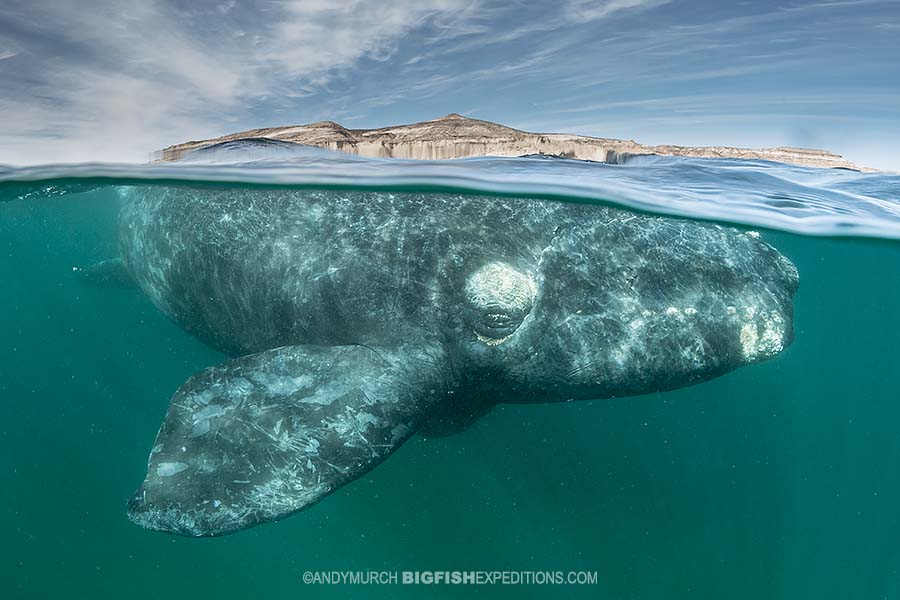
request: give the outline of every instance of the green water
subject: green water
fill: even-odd
[[[0,574],[2,598],[187,598],[478,597],[541,598],[894,598],[900,588],[900,243],[874,240],[807,238],[766,231],[763,237],[795,262],[801,274],[794,346],[775,359],[688,389],[650,396],[579,403],[500,407],[461,435],[431,440],[415,437],[384,464],[307,511],[277,523],[217,539],[183,539],[143,530],[126,520],[124,502],[142,480],[149,451],[173,391],[193,373],[223,358],[163,318],[138,291],[87,286],[71,270],[115,255],[113,192],[103,191],[73,196],[0,204]],[[592,586],[335,586],[303,584],[307,570],[596,570],[599,582]]]

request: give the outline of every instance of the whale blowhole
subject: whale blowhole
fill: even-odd
[[[466,299],[474,314],[473,327],[479,340],[491,345],[499,344],[515,332],[532,309],[537,292],[537,287],[533,277],[504,262],[495,261],[486,264],[471,274],[466,281],[465,292]]]

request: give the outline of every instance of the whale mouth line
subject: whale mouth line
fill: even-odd
[[[495,310],[483,313],[482,317],[476,323],[474,329],[479,338],[485,338],[493,341],[504,340],[516,332],[524,319],[524,315],[520,317],[504,311]]]
[[[522,321],[516,319],[507,313],[501,312],[490,312],[485,315],[486,321],[484,324],[486,328],[502,330],[510,327],[514,327],[518,322]]]
[[[477,330],[475,330],[475,334],[477,339],[481,342],[489,346],[496,346],[501,344],[506,341],[510,338],[512,334],[503,335],[502,337],[488,336],[481,333]]]

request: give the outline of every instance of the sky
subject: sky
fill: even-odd
[[[6,0],[0,4],[0,164],[97,161],[144,162],[160,147],[246,129],[332,120],[354,129],[424,121],[454,112],[531,131],[572,133],[629,139],[648,144],[717,145],[764,147],[787,145],[828,149],[866,166],[900,171],[900,0],[759,0],[743,2],[712,0],[117,0]]]

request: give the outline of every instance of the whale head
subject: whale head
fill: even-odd
[[[482,261],[469,267],[460,301],[464,306],[461,329],[463,351],[477,366],[474,377],[489,384],[500,401],[539,401],[610,397],[666,390],[704,381],[739,367],[771,358],[785,349],[793,340],[793,296],[798,288],[798,272],[792,263],[755,233],[717,225],[657,217],[633,216],[570,229],[556,236],[533,260],[507,257]]]

